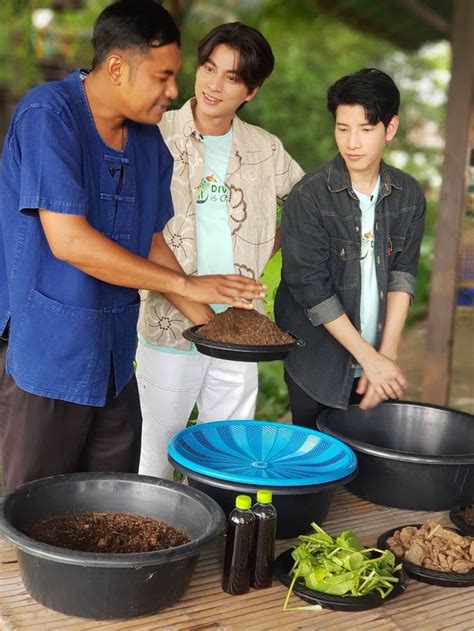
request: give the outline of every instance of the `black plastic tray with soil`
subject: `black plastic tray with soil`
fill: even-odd
[[[413,563],[406,560],[402,557],[395,555],[397,562],[402,563],[404,568],[409,576],[421,582],[444,587],[468,587],[474,585],[474,570],[464,574],[446,571],[435,571]],[[413,526],[419,529],[423,524],[404,524],[404,525],[393,528],[380,535],[377,542],[377,547],[381,549],[387,549],[392,551],[386,542],[396,531],[408,526]],[[458,530],[453,528],[452,530],[458,534],[463,534]]]
[[[163,550],[190,542],[190,538],[185,532],[162,521],[142,516],[123,513],[97,512],[89,512],[49,517],[32,524],[25,533],[30,537],[40,542],[66,549],[84,552],[103,553],[137,553]]]
[[[209,356],[229,360],[254,362],[259,361],[270,361],[284,358],[290,350],[303,346],[304,342],[291,333],[281,330],[267,317],[254,310],[249,310],[234,308],[230,308],[225,311],[213,317],[209,324],[192,326],[183,332],[183,337],[195,344],[198,351]]]

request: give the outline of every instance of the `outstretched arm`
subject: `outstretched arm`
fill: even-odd
[[[201,303],[223,303],[242,308],[253,308],[248,301],[263,297],[263,288],[258,282],[236,275],[225,275],[190,277],[135,255],[106,237],[90,225],[85,217],[78,215],[65,215],[39,208],[39,216],[48,243],[54,256],[76,267],[82,271],[98,279],[115,285],[152,290],[164,293],[174,293]]]

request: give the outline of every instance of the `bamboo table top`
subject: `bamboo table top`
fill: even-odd
[[[231,631],[240,630],[251,631],[342,630],[358,631],[433,630],[474,631],[474,587],[462,588],[446,588],[425,584],[411,579],[406,593],[381,607],[363,612],[308,611],[282,612],[287,589],[276,580],[271,588],[251,591],[244,596],[231,596],[221,591],[222,546],[208,550],[200,559],[188,590],[175,605],[154,615],[122,621],[98,621],[75,618],[50,610],[35,602],[25,591],[20,578],[14,548],[0,540],[0,629],[7,631],[85,631],[91,629],[150,631],[158,630],[173,631]],[[354,497],[343,489],[337,493],[324,527],[331,535],[346,529],[354,530],[365,545],[374,545],[379,534],[390,528],[409,523],[420,523],[433,516],[439,516],[444,524],[450,524],[448,512],[434,513],[401,510],[377,506]],[[277,542],[277,553],[289,548],[290,541]],[[297,596],[292,596],[291,606],[305,605]]]

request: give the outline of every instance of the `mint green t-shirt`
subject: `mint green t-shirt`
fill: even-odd
[[[380,187],[380,175],[371,195],[366,195],[354,190],[358,198],[361,211],[361,254],[360,261],[361,283],[360,311],[361,335],[368,343],[374,346],[377,334],[378,310],[378,289],[374,251],[374,227],[375,207]],[[362,368],[358,365],[355,371],[355,377],[360,377],[362,373]]]
[[[196,202],[196,232],[197,254],[197,275],[220,274],[234,274],[234,267],[231,232],[229,224],[227,205],[229,191],[225,183],[226,176],[232,138],[232,129],[227,133],[221,136],[204,136],[205,154],[204,160],[205,164],[203,176],[200,185]],[[224,311],[227,305],[210,305],[218,313]]]

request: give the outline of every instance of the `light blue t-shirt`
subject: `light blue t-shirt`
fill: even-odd
[[[355,190],[361,210],[361,254],[360,261],[361,283],[360,314],[361,336],[374,347],[377,334],[378,310],[378,289],[376,273],[374,250],[374,227],[375,207],[380,187],[380,175],[371,195],[366,195]],[[355,377],[360,377],[362,373],[362,368],[358,365],[355,371]]]
[[[229,223],[227,205],[229,191],[225,183],[230,150],[232,139],[232,129],[223,136],[204,136],[205,154],[204,160],[205,164],[203,176],[200,183],[196,205],[197,275],[234,273],[234,268],[231,233]]]
[[[205,148],[204,157],[204,171],[200,184],[196,201],[196,229],[197,275],[220,274],[234,274],[234,268],[231,233],[228,217],[227,203],[229,192],[225,182],[232,139],[232,128],[226,134],[219,136],[204,136],[203,140]],[[143,337],[139,336],[140,341],[148,347],[177,354],[197,354],[194,343],[190,350],[181,350],[170,347],[148,344]],[[210,305],[215,312],[219,313],[227,309],[227,305],[219,304]]]
[[[205,164],[203,176],[200,183],[196,204],[197,275],[220,274],[234,274],[234,267],[231,232],[229,224],[227,204],[229,192],[225,182],[232,138],[232,129],[222,136],[204,136],[205,154],[204,160]],[[224,311],[227,305],[211,305],[216,313]]]

